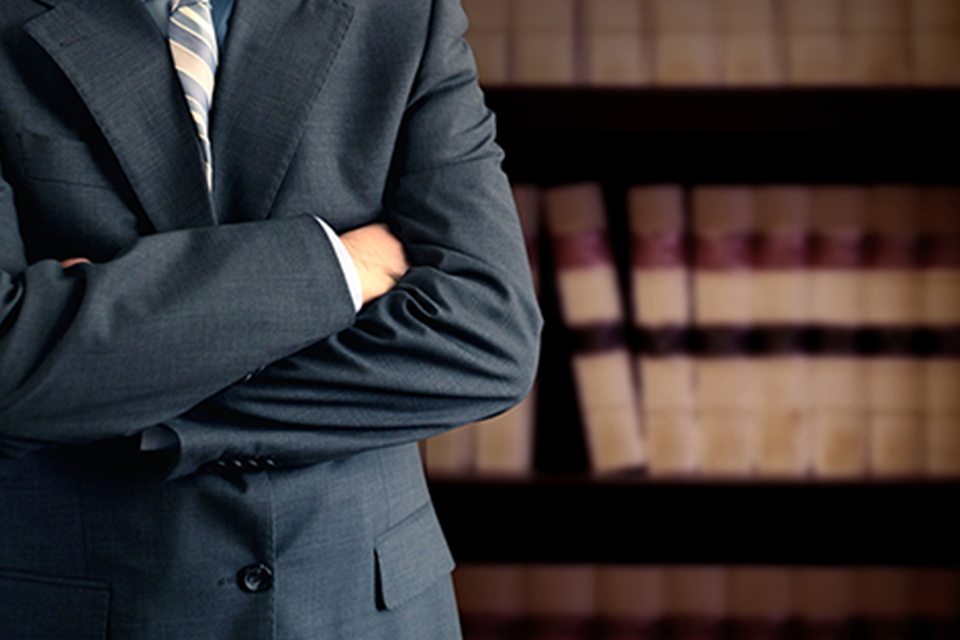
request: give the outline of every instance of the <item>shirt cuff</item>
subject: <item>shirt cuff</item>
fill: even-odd
[[[362,288],[358,272],[355,265],[346,248],[336,233],[322,218],[314,216],[314,217],[326,234],[334,250],[350,293],[351,298],[353,302],[355,312],[359,312],[363,304]]]

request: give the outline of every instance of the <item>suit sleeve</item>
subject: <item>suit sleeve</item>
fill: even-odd
[[[449,428],[501,412],[527,394],[536,371],[541,323],[518,219],[508,182],[501,170],[502,151],[494,144],[495,120],[484,104],[471,52],[462,36],[467,21],[456,0],[435,1],[429,36],[397,144],[385,221],[406,247],[412,267],[393,290],[362,310],[352,327],[271,366],[245,384],[235,385],[168,425],[182,438],[183,457],[172,475],[188,474],[199,464],[222,456],[269,455],[289,464],[316,462],[368,448],[413,441]]]
[[[0,177],[0,455],[63,443],[86,443],[129,434],[182,413],[251,372],[346,327],[354,320],[353,308],[333,252],[319,225],[309,217],[168,232],[145,237],[123,254],[107,263],[82,265],[63,270],[55,259],[29,263],[20,234],[13,188]]]

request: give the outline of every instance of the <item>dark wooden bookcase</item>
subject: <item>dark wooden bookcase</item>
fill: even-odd
[[[455,555],[462,562],[560,562],[890,564],[960,566],[960,526],[953,514],[960,495],[960,482],[906,481],[663,481],[637,475],[599,480],[588,477],[564,331],[560,324],[549,271],[543,279],[542,300],[546,321],[539,379],[536,475],[530,480],[432,479],[431,488],[439,515]],[[734,183],[869,184],[873,183],[960,184],[960,90],[884,88],[708,89],[508,89],[487,90],[487,103],[498,117],[498,140],[506,153],[504,166],[511,180],[547,186],[584,180],[600,180],[606,192],[615,254],[626,276],[627,238],[623,198],[629,185],[664,182],[688,185]],[[549,246],[542,245],[549,265]]]

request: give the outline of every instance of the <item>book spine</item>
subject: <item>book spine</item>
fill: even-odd
[[[811,215],[812,241],[810,280],[810,315],[813,328],[812,360],[810,364],[812,436],[812,471],[816,477],[863,477],[867,469],[867,415],[864,359],[857,354],[857,334],[863,320],[862,250],[866,192],[860,187],[812,187],[811,194]]]
[[[526,566],[526,595],[525,602],[530,640],[586,640],[591,637],[596,617],[596,569],[594,565],[561,565],[540,564]]]
[[[663,600],[663,569],[655,566],[606,564],[596,567],[596,605],[599,624],[599,637],[605,640],[652,640],[662,636]]]
[[[486,87],[504,86],[510,83],[509,65],[511,54],[509,48],[510,0],[463,0],[463,6],[469,21],[469,27],[464,36],[474,52],[480,84]]]
[[[844,4],[844,29],[845,41],[843,77],[847,85],[901,86],[910,82],[909,47],[907,13],[907,3],[903,0],[846,0]]]
[[[786,43],[786,73],[789,85],[834,85],[843,81],[844,40],[841,17],[841,3],[837,0],[784,0],[782,4],[784,32]]]
[[[800,632],[798,636],[804,640],[844,640],[850,636],[853,613],[854,569],[850,567],[798,567],[793,569],[793,600]]]
[[[801,477],[810,469],[809,360],[804,351],[804,339],[809,323],[809,259],[808,255],[809,193],[805,187],[792,185],[762,186],[754,189],[756,232],[754,239],[754,347],[758,403],[757,416],[758,429],[757,472],[764,476]]]
[[[572,361],[574,378],[588,453],[593,470],[599,474],[641,467],[646,463],[646,451],[637,408],[635,383],[625,335],[625,318],[617,273],[609,240],[605,206],[600,186],[595,182],[554,187],[544,192],[545,215],[552,243],[561,316],[574,342]]]
[[[631,240],[631,298],[641,406],[648,447],[648,468],[652,475],[691,474],[697,470],[698,438],[694,408],[694,362],[689,350],[691,311],[689,279],[685,247],[685,210],[683,189],[678,185],[653,185],[633,188],[628,191],[628,211]]]
[[[694,244],[694,307],[696,330],[698,423],[701,432],[700,470],[703,475],[746,476],[754,472],[756,458],[756,392],[754,364],[748,353],[748,333],[753,323],[753,281],[749,238],[753,219],[753,205],[749,188],[734,186],[699,186],[692,191],[692,205]]]
[[[783,58],[777,26],[776,4],[774,0],[719,0],[718,5],[723,84],[730,86],[774,86],[781,85],[785,82]]]
[[[953,0],[912,0],[910,4],[910,24],[912,40],[912,74],[915,83],[922,86],[960,86],[960,65],[956,64],[960,57],[960,6]]]
[[[525,604],[524,566],[519,564],[473,564],[458,566],[453,575],[464,640],[492,640],[515,637],[521,629],[526,615]]]
[[[652,71],[648,19],[645,14],[645,0],[583,0],[584,35],[583,40],[586,59],[586,79],[590,86],[632,86],[649,84]]]
[[[899,640],[910,636],[911,624],[916,613],[913,597],[917,586],[917,572],[910,568],[896,567],[860,567],[855,569],[854,584],[854,620],[864,640]]]
[[[884,477],[922,475],[924,457],[922,365],[915,344],[919,325],[923,322],[920,291],[922,279],[916,264],[916,221],[918,212],[917,190],[913,187],[887,185],[869,188],[867,200],[867,241],[863,272],[864,306],[862,347],[865,352],[868,416],[869,465],[871,474]]]
[[[757,640],[788,638],[796,640],[902,640],[906,638],[949,640],[960,630],[960,572],[954,567],[911,567],[864,565],[645,565],[615,564],[468,564],[458,566],[453,575],[465,640],[524,638],[560,640],[654,640],[658,638]]]
[[[920,623],[919,636],[931,640],[946,640],[960,636],[960,572],[949,568],[924,567],[917,570],[916,591],[913,608]]]
[[[651,0],[655,32],[655,59],[654,78],[656,84],[671,86],[685,85],[718,86],[722,78],[717,9],[713,0]]]
[[[687,640],[717,640],[722,637],[723,623],[728,614],[726,581],[728,568],[721,566],[679,565],[664,567],[663,572],[663,586],[664,627],[667,637],[683,638]]]
[[[788,568],[780,566],[738,566],[729,567],[727,580],[728,602],[728,627],[730,640],[776,640],[783,636],[794,614],[792,592],[792,575]]]
[[[511,42],[510,48],[513,55],[512,79],[515,84],[531,86],[553,85],[558,86],[574,84],[577,80],[576,13],[576,0],[511,0],[512,17]]]
[[[921,247],[920,254],[922,317],[928,344],[925,349],[927,356],[923,362],[924,412],[926,449],[924,466],[928,476],[939,478],[960,478],[960,394],[956,393],[960,386],[960,188],[926,187],[921,191]]]
[[[461,426],[441,433],[423,441],[425,450],[424,457],[424,463],[427,474],[431,477],[450,477],[467,475],[472,471],[475,455],[475,439],[476,434],[472,424]]]

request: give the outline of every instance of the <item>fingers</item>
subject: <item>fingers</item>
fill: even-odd
[[[340,238],[350,255],[357,269],[360,278],[364,304],[365,304],[391,290],[409,268],[402,243],[391,233],[384,223],[374,223],[343,234]]]
[[[80,257],[82,258],[73,258],[61,261],[60,263],[61,267],[65,270],[69,268],[78,264],[90,263],[90,260]]]

